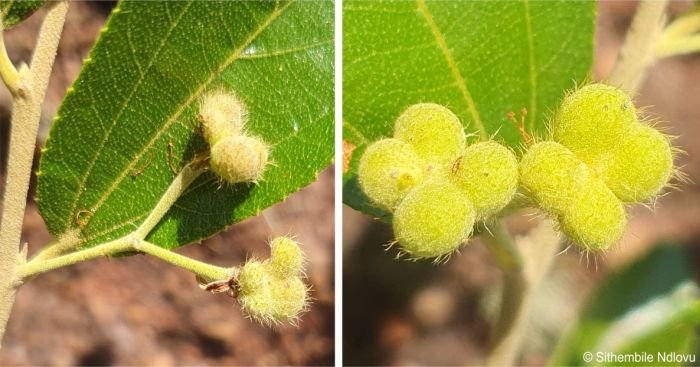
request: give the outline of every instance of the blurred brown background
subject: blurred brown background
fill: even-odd
[[[489,339],[489,328],[499,293],[501,274],[488,250],[477,238],[444,266],[424,262],[394,261],[395,250],[384,251],[383,246],[392,239],[391,228],[345,206],[343,210],[344,238],[343,355],[347,365],[457,365],[482,363]],[[619,248],[589,261],[575,248],[557,257],[554,267],[536,296],[524,341],[520,365],[541,365],[546,363],[565,327],[571,324],[587,296],[607,274],[626,265],[660,243],[687,244],[697,255],[700,244],[700,187],[688,182],[658,201],[655,213],[641,206],[632,208],[628,230]],[[649,106],[648,112],[661,118],[668,134],[680,136],[675,144],[687,152],[677,162],[694,183],[700,181],[700,54],[664,59],[651,68],[637,98],[638,106]],[[599,1],[594,70],[594,80],[603,80],[611,71],[637,5],[636,1]],[[526,233],[536,222],[524,217],[512,217],[507,219],[512,232],[519,236]],[[673,1],[668,9],[671,19],[692,9],[693,1]]]
[[[322,172],[318,181],[290,196],[288,200],[263,212],[263,216],[251,218],[204,242],[202,246],[192,245],[178,251],[188,256],[223,266],[237,265],[251,256],[269,257],[267,242],[273,235],[295,233],[309,258],[308,275],[314,301],[309,312],[303,315],[299,326],[263,327],[245,318],[235,300],[222,295],[213,295],[200,290],[191,274],[150,257],[140,255],[123,258],[94,260],[38,276],[20,289],[0,353],[0,365],[289,365],[333,365],[334,347],[334,294],[333,275],[334,229],[333,214],[334,196],[333,185],[334,177],[332,167]],[[71,4],[43,110],[41,140],[45,138],[54,115],[66,90],[77,75],[115,2],[75,2]],[[44,11],[39,11],[22,24],[6,32],[6,43],[11,59],[16,62],[29,60]],[[34,203],[30,199],[22,239],[30,244],[30,256],[51,239]],[[0,174],[4,176],[11,98],[5,87],[0,89]]]

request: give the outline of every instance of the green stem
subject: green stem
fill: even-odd
[[[689,36],[669,39],[659,43],[657,47],[655,56],[658,58],[691,54],[700,51],[700,34]]]
[[[135,250],[140,251],[159,258],[169,263],[188,270],[202,278],[213,281],[218,280],[224,280],[230,278],[235,272],[236,268],[228,268],[216,266],[181,255],[146,241],[143,240],[133,239],[132,246]]]
[[[53,240],[44,246],[41,251],[32,258],[31,261],[35,261],[47,259],[56,257],[61,255],[75,248],[76,244],[75,241],[65,242],[58,240]]]
[[[18,93],[20,82],[20,75],[12,62],[8,56],[4,41],[4,33],[2,27],[2,23],[0,20],[0,77],[4,83],[13,95],[16,95]]]
[[[233,275],[236,269],[220,267],[201,262],[165,249],[146,241],[138,239],[131,234],[115,240],[86,249],[61,256],[44,260],[33,261],[19,266],[17,270],[17,277],[22,280],[56,269],[99,257],[113,255],[117,253],[133,250],[146,253],[159,258],[167,262],[187,270],[203,278],[213,280],[220,280],[227,279]]]
[[[203,165],[201,160],[197,158],[184,167],[181,172],[177,175],[159,201],[141,225],[131,234],[139,239],[144,239],[153,229],[192,182],[206,170],[206,165]],[[32,258],[30,262],[40,261],[61,255],[79,245],[79,241],[73,236],[65,236],[44,247],[39,253]]]
[[[17,277],[22,280],[56,269],[99,257],[112,255],[116,253],[127,251],[132,249],[131,237],[126,236],[100,245],[61,256],[39,261],[39,259],[19,266],[17,270]]]
[[[68,2],[50,2],[48,11],[38,36],[37,45],[31,61],[31,69],[19,73],[20,80],[14,87],[26,92],[14,94],[14,98],[7,172],[0,225],[0,341],[5,330],[14,301],[18,282],[16,276],[17,267],[25,261],[24,255],[20,255],[19,251],[22,226],[39,122],[41,115],[41,105],[43,101],[68,7]],[[13,89],[12,84],[7,88]]]

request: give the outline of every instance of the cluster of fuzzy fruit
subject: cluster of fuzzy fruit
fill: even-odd
[[[551,141],[543,141],[531,146],[523,157],[520,164],[520,183],[534,201],[546,212],[556,217],[561,228],[573,241],[587,249],[599,250],[606,249],[620,240],[626,226],[626,213],[623,205],[647,201],[655,197],[668,182],[673,172],[673,151],[668,137],[641,121],[629,95],[618,89],[604,84],[591,84],[566,96],[551,125]]]
[[[370,145],[360,161],[358,175],[362,188],[375,203],[393,213],[393,226],[396,237],[402,248],[411,258],[441,258],[450,254],[470,237],[476,221],[486,219],[502,210],[511,200],[518,186],[517,159],[511,150],[493,141],[482,142],[467,146],[464,130],[458,118],[447,108],[434,104],[417,104],[404,111],[395,123],[394,137],[378,141]]]
[[[263,141],[258,138],[246,135],[245,126],[247,119],[247,112],[244,105],[233,93],[222,91],[215,91],[204,98],[199,113],[199,119],[202,125],[204,136],[210,147],[210,167],[221,179],[231,184],[243,182],[251,182],[256,183],[261,179],[268,160],[269,148]]]
[[[289,320],[294,321],[307,306],[307,296],[308,290],[302,279],[305,259],[297,242],[287,237],[276,237],[271,243],[271,255],[270,259],[263,261],[250,260],[243,265],[238,275],[238,301],[249,316],[266,324]]]
[[[420,104],[409,107],[396,121],[393,138],[383,139],[370,145],[362,157],[358,170],[359,181],[364,191],[375,204],[392,212],[395,236],[402,249],[413,258],[445,258],[469,239],[476,221],[484,221],[498,214],[514,197],[518,188],[532,203],[557,220],[562,231],[576,243],[587,249],[608,249],[621,238],[626,222],[625,204],[653,199],[668,182],[673,173],[673,152],[668,137],[641,121],[629,96],[620,90],[603,84],[592,84],[568,94],[552,122],[550,138],[527,147],[520,160],[507,148],[491,140],[466,146],[463,128],[457,117],[445,107],[433,104]]]
[[[271,258],[264,261],[250,260],[242,266],[237,276],[236,297],[246,313],[256,320],[266,324],[290,320],[295,321],[298,316],[308,306],[307,296],[308,290],[302,279],[304,268],[304,256],[297,242],[287,237],[277,237],[271,243]],[[229,183],[251,182],[255,183],[261,179],[268,160],[268,146],[260,139],[246,135],[245,126],[247,117],[245,106],[232,92],[216,91],[203,98],[199,113],[199,119],[202,124],[204,137],[210,146],[210,169],[223,180]]]

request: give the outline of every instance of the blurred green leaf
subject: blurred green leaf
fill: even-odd
[[[689,281],[682,284],[669,294],[653,300],[635,310],[631,311],[611,326],[602,337],[596,349],[601,350],[612,351],[618,354],[631,354],[645,352],[653,356],[655,365],[679,365],[673,355],[686,355],[688,359],[691,344],[695,336],[695,331],[700,319],[700,302],[698,298],[700,291],[694,282]],[[621,363],[611,362],[604,365],[627,365],[630,363]]]
[[[291,193],[315,180],[319,171],[331,163],[333,152],[333,3],[329,2],[129,1],[118,4],[77,80],[64,100],[50,133],[40,165],[38,196],[41,212],[52,234],[57,236],[79,228],[84,248],[125,235],[135,229],[153,208],[174,178],[170,164],[178,170],[207,146],[198,132],[198,107],[204,94],[218,88],[235,91],[248,108],[247,133],[261,137],[271,145],[270,165],[259,185],[221,185],[213,174],[204,174],[193,183],[149,236],[150,240],[165,247],[175,247],[207,237],[284,199]]]
[[[42,6],[47,1],[43,0],[6,0],[1,2],[0,3],[0,15],[2,18],[4,28],[9,28],[19,23],[31,15]]]
[[[377,1],[345,0],[343,6],[343,137],[358,148],[392,134],[393,122],[404,108],[419,102],[434,102],[447,106],[459,116],[468,132],[494,136],[515,148],[521,141],[517,128],[506,117],[508,112],[527,108],[527,126],[530,131],[544,132],[546,122],[562,98],[564,91],[585,80],[592,64],[595,3],[588,1]],[[344,197],[344,202],[354,208],[372,214],[377,212],[357,194]],[[357,171],[351,170],[346,181],[351,184],[357,183],[351,176]],[[363,150],[357,149],[355,155]]]
[[[686,248],[679,246],[662,246],[656,248],[644,257],[618,273],[611,275],[592,296],[583,311],[577,324],[569,330],[559,344],[551,361],[551,365],[584,365],[582,357],[585,352],[641,353],[645,352],[653,354],[655,362],[660,363],[657,359],[657,352],[674,352],[681,353],[689,350],[696,326],[700,320],[700,305],[698,301],[699,290],[693,279]]]

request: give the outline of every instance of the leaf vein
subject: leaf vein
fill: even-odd
[[[482,139],[487,139],[488,135],[479,115],[475,102],[457,65],[447,44],[445,39],[434,20],[424,0],[416,0],[417,4],[418,10],[422,12],[423,16],[444,56],[446,62],[455,80],[458,88],[462,94],[468,106],[474,124],[478,129]]]
[[[526,33],[527,37],[529,63],[530,85],[531,89],[530,98],[530,109],[529,113],[530,121],[530,130],[533,131],[536,125],[536,120],[537,112],[536,108],[537,94],[537,74],[535,62],[533,33],[532,30],[532,23],[529,4],[529,0],[524,0],[523,3],[525,10]]]

